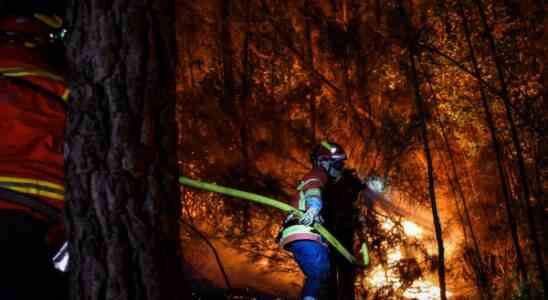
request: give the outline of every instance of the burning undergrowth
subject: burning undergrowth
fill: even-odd
[[[432,234],[429,228],[423,228],[416,223],[401,216],[390,215],[386,211],[369,209],[363,212],[362,226],[367,232],[367,237],[372,259],[371,266],[359,274],[356,284],[358,292],[363,299],[418,299],[422,300],[439,299],[440,290],[433,275],[437,268],[437,256],[431,254]],[[453,293],[447,292],[449,298]]]

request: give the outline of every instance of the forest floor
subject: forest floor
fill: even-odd
[[[193,299],[207,300],[212,299],[246,299],[269,300],[290,300],[297,299],[303,284],[303,276],[296,267],[293,272],[281,271],[267,260],[253,261],[248,253],[244,253],[224,240],[214,239],[209,240],[215,246],[232,288],[229,292],[218,263],[211,248],[204,242],[195,238],[184,244],[183,251],[185,262],[186,274],[192,274],[192,278],[187,278],[193,290]]]

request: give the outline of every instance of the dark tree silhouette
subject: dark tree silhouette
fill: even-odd
[[[406,39],[409,57],[410,65],[408,72],[409,79],[413,87],[416,110],[419,117],[421,137],[427,164],[428,182],[428,188],[433,217],[435,232],[438,248],[438,273],[440,288],[440,295],[442,300],[446,300],[445,262],[444,243],[442,233],[441,221],[439,215],[435,190],[435,177],[430,146],[429,143],[427,123],[427,116],[426,105],[420,91],[420,85],[418,77],[416,64],[418,32],[414,30],[401,0],[399,6],[400,12],[406,26]]]
[[[68,67],[73,99],[68,108],[65,151],[66,159],[67,221],[71,254],[70,277],[70,299],[186,299],[190,297],[180,283],[183,279],[181,270],[179,226],[180,204],[176,150],[175,99],[175,65],[174,2],[170,0],[132,1],[87,1],[71,1],[68,17],[71,30],[67,45]]]

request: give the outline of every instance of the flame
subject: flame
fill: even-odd
[[[395,225],[394,222],[389,219],[385,219],[381,226],[384,230],[388,231],[392,229]]]
[[[389,286],[393,289],[398,289],[402,287],[402,284],[397,273],[396,268],[389,268],[392,266],[403,258],[403,255],[399,246],[389,250],[387,256],[388,268],[386,268],[381,265],[377,266],[369,275],[367,279],[369,286],[376,288],[380,288]],[[403,296],[408,299],[425,300],[432,300],[440,298],[440,288],[432,283],[422,279],[417,279],[404,291]],[[419,227],[409,221],[411,228],[418,229],[417,231],[421,232]],[[447,291],[446,295],[449,297],[453,294]]]
[[[392,269],[386,270],[381,266],[377,266],[372,272],[367,279],[370,285],[376,288],[378,288],[389,285],[396,289],[400,287],[401,283],[398,278],[398,277]]]
[[[397,247],[395,248],[390,250],[387,254],[387,261],[389,265],[396,263],[401,260],[403,256],[399,247]]]
[[[401,224],[406,235],[415,237],[419,237],[423,234],[423,229],[415,223],[412,222],[407,220],[402,220]],[[389,231],[393,229],[395,225],[395,223],[391,220],[387,218],[382,222],[381,226],[383,230]]]
[[[430,282],[420,279],[415,281],[414,281],[411,287],[407,288],[403,294],[404,297],[412,299],[423,300],[432,300],[440,298],[440,288],[434,285]],[[452,293],[448,291],[446,293],[447,297],[451,297]]]
[[[402,223],[403,228],[406,235],[418,237],[422,235],[423,230],[416,224],[410,221],[404,220]]]
[[[418,280],[414,281],[412,285],[403,292],[403,297],[410,299],[423,300],[434,300],[440,298],[440,288],[432,283],[419,278]],[[386,286],[390,286],[394,289],[397,289],[401,287],[401,282],[393,270],[386,270],[381,266],[377,266],[369,276],[367,280],[370,286],[376,288],[380,288]],[[448,291],[446,292],[447,297],[451,297],[452,293]]]

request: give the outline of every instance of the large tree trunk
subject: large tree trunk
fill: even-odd
[[[71,30],[67,50],[72,96],[68,109],[65,150],[66,162],[67,209],[66,214],[69,236],[71,261],[70,270],[70,299],[129,299],[184,299],[186,289],[180,288],[182,280],[179,231],[180,203],[176,152],[175,95],[175,68],[174,2],[170,0],[128,1],[113,1],[83,0],[71,2],[69,21]]]

